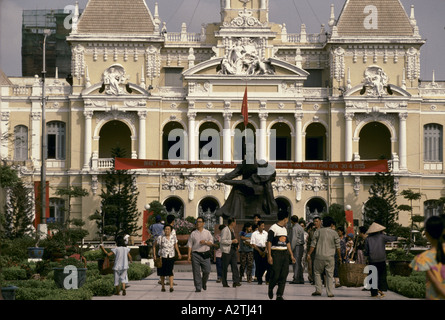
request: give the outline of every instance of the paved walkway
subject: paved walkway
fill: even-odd
[[[269,300],[267,293],[269,288],[264,282],[262,286],[254,282],[250,283],[242,282],[242,286],[235,288],[224,288],[221,283],[216,283],[216,273],[212,264],[212,272],[209,280],[207,284],[208,289],[196,294],[193,282],[191,267],[187,266],[175,266],[174,288],[174,292],[169,292],[169,285],[166,286],[166,292],[161,292],[161,285],[158,284],[159,278],[155,272],[148,277],[140,281],[130,281],[126,296],[119,296],[115,295],[107,297],[94,297],[93,300],[184,300],[193,300],[197,301],[206,300],[257,300],[255,301]],[[342,287],[334,289],[334,298],[328,298],[325,289],[321,296],[316,297],[310,296],[316,288],[307,281],[307,273],[303,277],[306,281],[305,284],[286,284],[284,296],[285,300],[413,300],[390,291],[386,292],[385,298],[376,298],[370,297],[369,291],[362,291],[363,287]],[[288,279],[290,281],[293,273],[290,271]],[[231,273],[229,268],[229,279],[231,279]]]

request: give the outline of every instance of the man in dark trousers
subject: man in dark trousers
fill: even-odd
[[[289,220],[287,212],[279,211],[277,215],[278,217],[278,222],[271,226],[268,233],[267,248],[268,262],[271,266],[270,271],[271,273],[268,291],[268,297],[272,300],[274,295],[273,290],[276,285],[278,285],[276,296],[276,300],[283,300],[283,296],[286,282],[289,271],[289,256],[293,263],[297,263],[292,252],[290,243],[288,238],[287,227],[288,220]]]
[[[227,227],[221,231],[221,238],[220,243],[222,254],[222,283],[223,287],[229,287],[228,282],[227,276],[229,264],[231,267],[233,279],[233,287],[241,286],[240,280],[240,276],[237,264],[238,257],[237,254],[239,243],[238,239],[236,239],[235,234],[236,218],[229,218],[227,223]]]

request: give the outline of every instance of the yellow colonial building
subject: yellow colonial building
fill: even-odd
[[[246,86],[248,92],[249,122],[257,158],[289,162],[322,161],[353,161],[385,158],[389,160],[397,192],[409,188],[424,195],[414,205],[414,213],[428,216],[440,212],[432,200],[444,197],[443,144],[443,126],[445,122],[445,86],[440,81],[420,82],[420,48],[426,42],[419,33],[413,7],[409,16],[398,0],[347,0],[337,18],[332,5],[330,19],[317,34],[307,34],[303,24],[299,34],[288,34],[285,24],[269,22],[269,0],[221,0],[221,21],[203,24],[201,33],[189,33],[184,23],[180,32],[170,32],[160,16],[158,5],[151,12],[143,0],[90,0],[81,16],[74,14],[71,33],[67,39],[72,49],[72,84],[57,78],[46,79],[47,180],[50,186],[49,207],[53,218],[64,220],[61,209],[67,202],[55,196],[55,188],[76,185],[88,189],[90,196],[72,202],[72,215],[86,220],[91,238],[95,236],[95,224],[87,219],[99,207],[103,176],[111,166],[111,148],[117,145],[126,150],[128,159],[165,159],[178,158],[192,161],[214,159],[226,162],[240,160],[241,152],[238,142],[244,128],[241,106]],[[2,159],[18,168],[23,179],[31,186],[40,179],[42,95],[42,79],[7,77],[2,74],[0,78],[1,141],[0,154]],[[357,224],[363,221],[363,208],[374,173],[341,172],[277,169],[277,178],[273,185],[275,197],[280,208],[307,219],[336,203],[352,208]],[[157,200],[166,205],[168,211],[196,217],[203,214],[213,218],[216,209],[224,204],[230,189],[216,180],[228,171],[221,169],[159,169],[135,169],[139,208],[141,213],[151,201]],[[409,224],[409,214],[401,212],[399,223]],[[400,195],[397,204],[406,203]],[[174,149],[179,141],[184,148]]]

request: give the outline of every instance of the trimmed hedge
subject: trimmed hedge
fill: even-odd
[[[426,290],[426,276],[425,272],[419,272],[413,271],[411,276],[407,277],[399,276],[392,276],[388,274],[387,278],[388,286],[389,290],[390,290],[407,297],[412,298],[424,299]]]
[[[151,274],[151,269],[148,265],[136,263],[132,263],[129,265],[128,274],[128,279],[131,280],[141,280],[147,277]]]

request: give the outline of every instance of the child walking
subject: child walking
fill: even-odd
[[[126,285],[128,282],[128,278],[127,271],[129,267],[128,261],[133,262],[130,253],[130,249],[126,247],[124,238],[119,236],[116,240],[116,248],[111,249],[111,252],[107,252],[104,248],[102,243],[100,247],[105,254],[109,256],[115,254],[115,260],[113,268],[114,272],[114,284],[116,288],[115,295],[120,295],[120,284],[122,284],[122,289],[124,297],[126,294]]]

